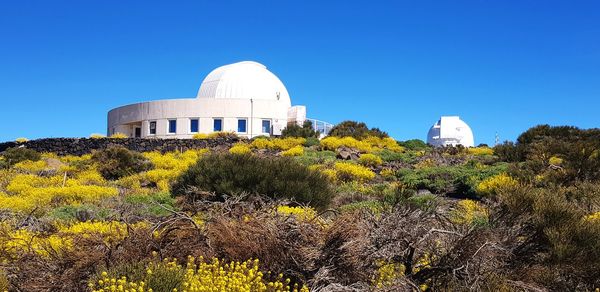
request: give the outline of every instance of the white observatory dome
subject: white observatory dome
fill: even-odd
[[[244,61],[219,67],[210,72],[203,81],[198,92],[197,98],[237,99],[251,99],[278,100],[291,107],[290,97],[287,90],[278,77],[271,72],[263,65],[259,63],[251,61]]]
[[[457,116],[443,116],[429,130],[427,139],[427,143],[437,147],[440,146],[452,146],[461,145],[465,147],[474,147],[474,137],[471,128]]]

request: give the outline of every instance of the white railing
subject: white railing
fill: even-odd
[[[314,130],[319,132],[323,135],[328,135],[334,125],[330,123],[322,121],[315,119],[307,118],[306,120],[311,122]]]

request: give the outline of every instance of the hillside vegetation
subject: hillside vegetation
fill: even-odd
[[[440,291],[482,290],[487,291],[593,291],[600,287],[600,130],[565,127],[536,126],[523,133],[515,143],[506,143],[493,147],[453,147],[433,149],[417,139],[399,143],[377,128],[369,129],[362,123],[346,122],[320,142],[306,125],[286,132],[286,138],[243,140],[229,149],[215,148],[162,153],[156,152],[136,153],[116,145],[84,156],[61,156],[20,148],[11,148],[0,154],[0,291]]]

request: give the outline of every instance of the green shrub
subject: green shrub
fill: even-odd
[[[399,142],[399,144],[409,150],[423,150],[429,148],[429,146],[423,141],[419,139],[411,139],[413,140],[402,141],[404,142]]]
[[[417,157],[414,152],[398,152],[392,151],[388,149],[384,149],[377,151],[373,152],[373,154],[375,154],[381,157],[383,161],[389,162],[394,161],[399,161],[407,163],[411,163],[411,164],[415,162]]]
[[[254,156],[230,154],[212,154],[204,157],[180,176],[172,188],[172,192],[177,195],[193,195],[196,190],[213,192],[219,197],[230,194],[251,193],[266,195],[272,198],[285,198],[294,199],[301,203],[307,203],[317,208],[322,208],[328,205],[332,195],[327,178],[318,171],[309,169],[305,166],[298,163],[289,158],[282,157],[266,159],[262,159]]]
[[[349,136],[359,140],[365,138],[369,136],[374,136],[382,138],[388,137],[388,133],[384,132],[377,128],[373,128],[369,129],[365,123],[353,121],[343,121],[333,127],[329,133],[329,136],[340,137],[347,137]]]
[[[98,170],[105,179],[114,180],[126,176],[148,170],[152,167],[151,163],[142,155],[139,153],[131,151],[122,146],[110,146],[110,147],[93,153],[91,160],[98,164]]]
[[[168,193],[155,193],[148,195],[129,195],[125,197],[124,201],[134,207],[134,211],[139,215],[143,215],[164,216],[172,214],[167,210],[159,205],[161,205],[169,209],[177,209],[175,206],[175,199]]]
[[[317,151],[309,149],[305,149],[303,155],[295,157],[295,160],[300,163],[307,166],[318,164],[325,164],[332,161],[336,161],[336,153],[332,151]]]
[[[318,138],[312,137],[308,137],[304,143],[305,148],[306,147],[310,147],[315,146],[320,144],[320,140]]]
[[[481,168],[466,165],[460,166],[427,167],[413,170],[407,169],[400,169],[397,173],[402,183],[409,187],[416,189],[426,189],[436,194],[441,194],[452,193],[467,196],[476,196],[476,188],[480,181],[487,178],[504,172],[508,167],[504,164],[499,164],[494,166]]]
[[[22,147],[16,147],[14,148],[10,148],[2,152],[2,160],[0,160],[0,167],[4,163],[4,167],[8,167],[20,162],[28,160],[33,161],[39,161],[41,158],[41,154],[34,150]]]
[[[288,123],[287,127],[282,131],[282,137],[295,137],[312,138],[316,138],[319,136],[319,132],[315,131],[313,127],[312,122],[307,119],[301,126],[294,122]]]
[[[423,195],[418,195],[412,196],[407,199],[408,204],[420,209],[424,211],[432,211],[436,209],[438,202],[438,198],[436,195],[430,194],[425,194]]]

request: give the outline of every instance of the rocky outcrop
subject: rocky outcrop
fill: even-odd
[[[10,142],[0,143],[0,152],[13,147],[25,147],[40,152],[46,152],[55,153],[58,155],[81,155],[91,153],[93,150],[104,149],[111,145],[121,145],[128,149],[139,152],[158,151],[163,152],[179,150],[184,151],[189,149],[214,148],[224,147],[228,148],[243,138],[232,137],[220,137],[211,139],[153,139],[131,138],[115,139],[117,138],[50,138],[33,140],[21,143],[15,142]]]
[[[336,150],[336,156],[338,159],[347,160],[355,160],[359,158],[360,156],[360,152],[356,149],[343,146]]]

